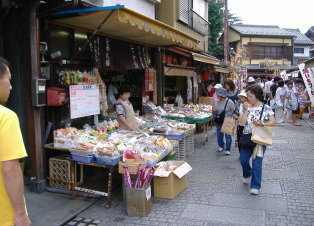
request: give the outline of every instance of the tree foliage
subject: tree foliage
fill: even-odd
[[[208,50],[209,54],[213,55],[220,59],[223,58],[223,43],[220,43],[219,40],[218,40],[223,30],[223,26],[224,24],[223,19],[223,15],[221,12],[221,3],[214,1],[208,3],[208,20],[210,23],[209,28],[209,37]]]

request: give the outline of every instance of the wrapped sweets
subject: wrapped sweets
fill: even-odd
[[[132,188],[132,184],[130,174],[128,167],[124,167],[124,175],[125,187],[128,188]]]

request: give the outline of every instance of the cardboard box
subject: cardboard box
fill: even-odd
[[[137,175],[139,165],[146,165],[146,162],[142,160],[134,159],[128,159],[124,162],[119,162],[119,173],[122,174],[124,173],[124,169],[123,168],[124,166],[128,167],[131,175]]]
[[[174,164],[176,167],[176,169],[172,171],[168,170],[156,170],[155,174],[154,175],[154,197],[161,198],[169,199],[173,199],[178,195],[185,189],[187,185],[187,181],[186,174],[190,171],[192,170],[191,166],[187,163],[184,161],[168,161],[164,163],[161,164],[166,164],[166,169],[169,165]]]

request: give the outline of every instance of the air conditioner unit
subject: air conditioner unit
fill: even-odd
[[[161,0],[147,0],[149,1],[156,4],[157,3],[161,3]]]
[[[87,3],[95,6],[96,7],[103,7],[104,5],[104,0],[79,0],[83,3]]]
[[[82,3],[86,3],[92,6],[97,7],[103,7],[104,3],[104,0],[79,0],[78,2]],[[63,0],[66,2],[71,2],[76,0]]]

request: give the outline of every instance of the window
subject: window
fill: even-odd
[[[304,48],[294,48],[294,53],[300,53],[304,54]]]
[[[283,47],[279,46],[252,46],[252,59],[262,59],[267,58],[276,59],[280,59],[284,58],[283,53]]]

